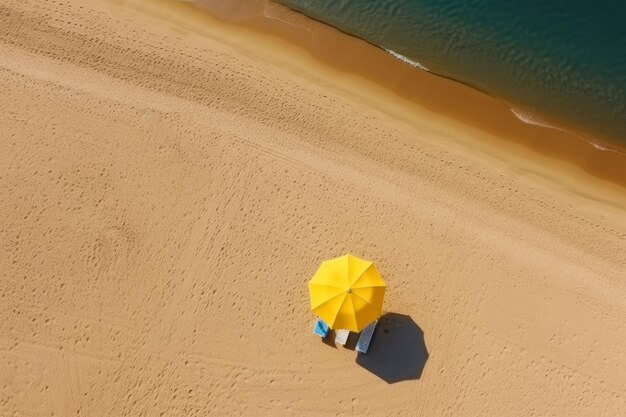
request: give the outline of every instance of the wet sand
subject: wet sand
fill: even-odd
[[[365,77],[328,66],[294,44],[251,28],[219,21],[187,4],[140,0],[6,2],[0,8],[0,121],[0,409],[8,415],[150,415],[434,416],[531,415],[614,416],[626,408],[626,280],[626,202],[622,188],[487,130],[402,98]],[[383,319],[367,357],[358,357],[353,350],[327,345],[313,335],[306,284],[322,260],[348,252],[375,261],[388,286]]]

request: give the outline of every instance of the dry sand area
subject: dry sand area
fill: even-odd
[[[214,20],[188,7],[150,1],[4,1],[0,6],[0,416],[18,416],[621,416],[626,408],[626,221],[623,189],[611,188],[564,164],[519,156],[517,161],[481,146],[481,133],[415,107],[404,121],[394,117],[396,102],[365,82],[317,64],[279,40]],[[380,326],[367,359],[357,361],[353,350],[327,345],[311,334],[313,317],[308,308],[307,283],[321,261],[348,252],[375,261],[388,286],[384,309],[392,315]]]

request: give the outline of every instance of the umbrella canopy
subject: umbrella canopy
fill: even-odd
[[[382,310],[382,305],[386,286],[373,263],[348,254],[343,256],[323,262],[309,283],[311,309],[333,329],[348,329],[358,333],[370,323],[380,317]]]

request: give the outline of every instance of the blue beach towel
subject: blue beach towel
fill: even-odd
[[[323,338],[324,338],[328,335],[329,327],[323,320],[318,318],[315,324],[313,333]]]

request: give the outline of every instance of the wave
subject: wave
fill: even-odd
[[[412,66],[428,72],[430,72],[430,70],[429,69],[418,62],[414,61],[409,58],[394,51],[390,49],[383,48],[385,51],[397,59],[406,63]]]
[[[544,119],[529,111],[514,108],[510,108],[510,110],[518,119],[524,123],[557,130],[567,133],[583,141],[597,149],[603,151],[615,152],[621,154],[626,154],[622,151],[606,146],[572,131],[548,122]]]
[[[559,130],[564,130],[543,120],[536,115],[528,111],[514,108],[510,108],[511,112],[521,121],[525,123]]]
[[[266,18],[278,21],[294,28],[301,29],[307,32],[311,38],[313,38],[313,34],[310,29],[300,24],[296,20],[298,19],[298,15],[290,9],[282,7],[278,4],[274,3],[267,3],[263,8],[263,16]]]

